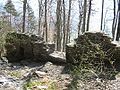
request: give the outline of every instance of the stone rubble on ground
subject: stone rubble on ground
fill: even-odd
[[[25,67],[22,63],[22,65],[15,63],[17,64],[10,64],[10,63],[7,65],[9,66],[5,65],[1,67],[0,68],[0,90],[23,90],[23,85],[26,81],[25,77],[28,77],[28,74],[32,75],[31,76],[31,77],[35,76],[32,74],[36,74],[37,76],[41,76],[36,79],[38,80],[42,80],[46,81],[51,80],[57,83],[58,84],[60,89],[58,90],[67,90],[69,84],[71,84],[72,79],[70,75],[65,73],[62,73],[62,72],[64,68],[64,66],[58,65],[54,65],[53,63],[49,62],[48,62],[44,64],[40,64],[36,63],[36,67],[35,64],[32,68],[31,64],[30,64],[26,66]],[[114,80],[101,81],[100,78],[98,81],[98,79],[91,81],[86,82],[78,81],[79,82],[78,85],[78,90],[120,90],[120,74],[117,74],[116,79]],[[37,87],[33,87],[37,89],[36,90],[42,89],[46,89],[49,87],[46,85],[38,85]],[[19,72],[23,74],[19,78],[15,78],[16,75],[17,77],[17,73],[15,72]],[[41,65],[43,65],[42,67],[41,69]],[[12,76],[11,74],[12,72]],[[31,74],[29,73],[31,73],[33,73]]]
[[[9,65],[9,66],[4,67],[4,69],[0,68],[1,69],[0,74],[0,90],[23,90],[23,86],[27,81],[28,80],[32,78],[34,78],[33,80],[42,81],[51,81],[57,83],[57,84],[59,88],[58,90],[66,90],[63,88],[67,88],[66,86],[69,84],[72,79],[69,74],[63,73],[62,75],[62,72],[65,66],[63,65],[64,66],[58,65],[56,65],[50,62],[48,62],[44,64],[39,63],[41,64],[36,63],[36,67],[35,65],[33,66],[29,63],[30,64],[26,63],[29,65],[25,65],[21,64],[21,65],[17,63]],[[37,85],[39,86],[35,87],[34,86],[35,90],[46,89],[50,86],[44,85]],[[37,76],[37,78],[36,78],[33,77]],[[35,64],[34,62],[33,64]]]

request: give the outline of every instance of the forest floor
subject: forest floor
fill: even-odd
[[[45,90],[43,89],[48,90],[65,90],[67,89],[67,85],[70,84],[70,83],[72,79],[70,75],[71,74],[68,74],[64,72],[64,67],[66,66],[62,65],[56,65],[50,62],[43,63],[29,62],[30,63],[26,62],[21,62],[23,63],[12,63],[11,65],[11,63],[4,65],[6,64],[1,65],[0,70],[0,90],[23,90],[23,87],[26,86],[25,88],[28,88],[24,90]],[[29,80],[33,80],[31,81],[36,82],[36,86],[34,83],[33,86],[27,85]],[[52,86],[49,86],[49,84],[51,85],[53,83],[54,86],[50,87]],[[38,81],[40,85],[37,84]],[[43,83],[45,84],[42,84]],[[54,89],[51,89],[52,88]]]
[[[78,80],[77,82],[78,87],[77,88],[79,89],[72,88],[72,89],[67,86],[74,87],[73,79],[70,73],[66,72],[68,68],[66,68],[66,64],[57,64],[49,62],[40,63],[36,62],[32,62],[29,60],[22,60],[21,62],[17,63],[7,63],[1,60],[0,61],[0,90],[120,90],[120,73],[119,73],[116,75],[114,80],[103,80],[96,78],[92,80],[88,81],[87,80],[85,81]],[[51,55],[56,55],[56,57],[58,57],[57,54],[53,54]],[[63,57],[65,56],[63,55],[62,55]]]

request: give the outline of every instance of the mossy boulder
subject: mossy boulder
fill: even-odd
[[[28,36],[24,34],[20,34],[13,32],[14,33],[9,33],[6,35],[5,42],[5,47],[6,55],[5,55],[11,63],[11,61],[18,61],[24,58],[31,58],[32,56],[32,47],[31,49],[32,45],[31,42],[31,38]]]
[[[6,56],[7,57],[9,62],[17,62],[22,60],[25,59],[37,60],[41,60],[42,59],[43,61],[44,56],[46,59],[47,53],[46,48],[47,50],[46,46],[42,40],[43,40],[43,39],[37,36],[33,35],[30,36],[28,35],[14,32],[12,33],[8,33],[5,38],[5,43],[4,48],[5,46],[5,52],[4,56]]]
[[[66,47],[66,59],[67,63],[74,65],[72,66],[76,66],[80,69],[78,70],[93,70],[94,72],[98,74],[99,72],[99,74],[105,72],[103,71],[107,72],[106,71],[111,69],[111,71],[115,71],[116,69],[116,67],[120,67],[120,64],[116,64],[119,63],[120,63],[120,47],[117,47],[115,44],[111,43],[111,41],[112,39],[104,34],[99,32],[94,33],[88,32],[85,33],[77,38],[72,46],[69,43]]]

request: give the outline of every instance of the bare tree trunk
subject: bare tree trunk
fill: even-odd
[[[86,31],[89,31],[89,27],[90,21],[91,10],[92,0],[89,0],[89,8],[87,21],[87,26]]]
[[[56,24],[56,33],[57,31],[56,36],[56,49],[57,51],[61,51],[61,0],[58,0],[57,3],[56,16],[57,17],[56,21],[57,19]]]
[[[118,5],[118,24],[116,36],[116,41],[119,41],[120,35],[120,0],[119,0]]]
[[[114,8],[114,14],[113,12],[114,16],[112,26],[112,35],[114,40],[115,28],[115,24],[116,12],[116,2],[117,1],[113,0],[114,6],[113,10]]]
[[[106,28],[106,19],[108,11],[107,9],[104,16],[104,18],[103,29],[104,32]]]
[[[104,0],[102,0],[102,6],[101,19],[101,25],[100,30],[104,29],[103,28],[103,18],[104,6]]]
[[[44,0],[38,0],[39,8],[39,15],[38,28],[38,35],[41,35],[41,19],[42,7],[42,1]]]
[[[65,38],[66,34],[66,23],[64,22],[66,22],[65,9],[65,0],[63,0],[63,47],[62,51],[65,51],[66,44],[65,40],[66,42]]]
[[[10,27],[12,27],[12,16],[10,12]]]
[[[23,3],[23,22],[22,33],[26,32],[25,31],[25,25],[26,13],[26,8],[27,0],[24,0]]]
[[[82,28],[82,32],[83,34],[86,30],[85,25],[86,27],[86,18],[87,6],[87,0],[84,0],[84,5],[83,18],[83,23]]]
[[[78,36],[80,36],[80,32],[82,20],[82,18],[83,17],[79,16],[79,20],[78,29]]]
[[[46,36],[48,36],[47,32],[48,34],[47,29],[47,0],[45,0],[45,41],[48,42],[48,37]]]
[[[69,41],[70,37],[70,23],[71,11],[71,6],[72,0],[69,0],[69,9],[68,13],[67,26],[66,39],[66,44],[70,42],[70,39]]]
[[[78,36],[80,36],[80,32],[82,20],[82,4],[81,0],[78,0],[79,6],[79,18],[78,31]]]

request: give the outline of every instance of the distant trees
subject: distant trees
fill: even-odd
[[[12,30],[12,28],[9,21],[9,17],[5,12],[1,12],[0,15],[0,36],[2,39],[2,35],[6,33],[7,32]]]
[[[66,44],[70,42],[70,40],[71,34],[70,36],[71,30],[71,25],[72,21],[71,20],[72,16],[71,18],[72,8],[72,0],[69,0],[69,2],[64,0],[56,0],[58,1],[50,0],[51,1],[45,0],[38,0],[38,6],[39,4],[38,8],[39,12],[38,17],[38,33],[39,35],[43,35],[44,40],[45,42],[49,42],[51,37],[49,36],[51,31],[53,31],[51,32],[56,34],[52,34],[55,36],[51,36],[55,38],[55,42],[53,43],[57,44],[54,46],[56,46],[56,50],[59,51],[65,51],[65,48]],[[84,33],[84,32],[89,30],[90,17],[91,13],[92,0],[86,1],[88,0],[79,0],[79,18],[78,33],[80,36],[80,32]],[[55,7],[55,2],[56,4],[56,16],[51,17],[53,12],[50,12],[52,9],[51,5],[54,4],[54,9]],[[25,17],[24,16],[26,12],[25,9],[26,6],[24,6],[28,3],[27,0],[24,0],[23,13],[23,22],[25,21]],[[29,17],[34,17],[34,14],[31,7],[29,6],[28,5],[29,9],[30,10],[26,9],[28,10],[28,15],[33,15]],[[30,29],[33,28],[29,26],[32,19],[34,21],[33,19],[28,17],[28,22],[26,22],[26,23],[22,25],[25,25],[27,23]],[[52,26],[52,27],[55,27],[51,29],[55,29],[55,31],[53,30],[50,31],[50,25],[53,25]],[[53,22],[51,24],[51,18]],[[43,34],[40,33],[44,32],[43,33]],[[33,26],[34,28],[34,23]],[[67,6],[68,4],[68,8]],[[24,29],[23,30],[24,32]]]
[[[59,0],[57,1],[56,16],[56,50],[59,51],[65,51],[65,48],[66,44],[70,43],[70,28],[71,24],[70,26],[71,18],[71,8],[72,10],[71,6],[72,4],[72,0],[69,0],[68,13],[66,17],[66,11],[65,0]]]
[[[72,20],[70,19],[74,18],[72,16],[72,5],[74,1],[75,0],[67,0],[69,1],[63,0],[38,0],[38,21],[37,34],[42,36],[43,37],[45,42],[47,42],[51,41],[50,38],[51,38],[49,33],[54,33],[52,34],[53,36],[51,37],[55,38],[54,44],[55,43],[56,45],[56,50],[59,51],[65,51],[66,44],[70,43],[71,31],[71,27]],[[91,13],[91,6],[92,0],[78,0],[79,2],[79,18],[78,33],[80,36],[80,32],[84,33],[84,32],[89,30],[90,17]],[[22,24],[22,30],[21,32],[23,33],[28,31],[29,33],[33,33],[33,32],[36,28],[36,22],[33,9],[31,7],[29,4],[28,0],[23,0]],[[56,8],[55,15],[56,14],[56,16],[54,15],[52,17],[53,12],[51,12],[52,10],[52,5],[53,3],[53,7]],[[52,29],[56,29],[50,31],[51,28],[50,28],[52,25]],[[51,22],[52,21],[54,22]]]
[[[7,33],[13,31],[13,29],[14,29],[12,24],[14,23],[12,23],[14,18],[13,17],[17,16],[17,12],[14,6],[14,5],[11,0],[7,0],[7,3],[6,1],[5,6],[1,7],[0,8],[0,55],[1,57],[3,50],[4,52],[4,48],[3,47],[5,42],[5,38],[4,38]]]
[[[79,10],[79,17],[78,30],[78,36],[80,36],[80,33],[85,33],[83,32],[89,31],[90,21],[91,14],[92,10],[92,1],[94,0],[78,0]]]
[[[5,9],[8,14],[9,12],[10,19],[9,17],[10,27],[12,24],[11,25],[12,21],[12,16],[17,16],[17,12],[14,5],[11,0],[7,0],[6,5],[5,3],[4,9]]]
[[[76,0],[37,0],[38,6],[38,13],[37,20],[34,14],[34,10],[33,10],[29,0],[23,0],[22,4],[23,4],[22,9],[24,10],[21,10],[20,16],[18,16],[18,20],[20,20],[15,23],[18,24],[22,33],[26,32],[29,33],[33,34],[34,31],[39,35],[44,38],[44,40],[46,43],[51,42],[57,44],[55,45],[57,51],[65,51],[66,44],[70,43],[71,38],[73,38],[73,36],[71,34],[71,32],[73,32],[72,28],[77,27],[78,27],[75,32],[79,36],[85,32],[90,30],[90,22],[92,10],[93,10],[92,7],[93,0],[77,0],[78,4],[78,7],[74,6],[74,2],[76,2]],[[113,21],[112,30],[113,36],[117,37],[116,38],[116,40],[118,40],[120,36],[119,33],[120,33],[119,26],[120,21],[116,14],[117,13],[116,10],[116,0],[113,0],[114,10],[114,17]],[[18,15],[18,12],[16,10],[13,3],[12,4],[12,0],[7,0],[7,1],[4,8],[9,15],[10,17],[9,21],[11,26],[12,19],[11,18]],[[102,31],[103,27],[103,25],[104,11],[103,13],[104,5],[104,0],[102,0],[101,23],[100,28]],[[74,13],[77,15],[73,15],[74,10],[72,9],[76,7],[76,9],[79,9]],[[77,17],[78,21],[77,19],[73,24],[73,20],[71,20],[75,17]],[[115,30],[117,27],[116,36],[115,35]],[[36,24],[37,22],[37,26]],[[74,24],[74,26],[72,25]],[[107,15],[106,16],[107,18]]]
[[[72,14],[72,7],[73,9],[72,5],[74,1],[70,0],[69,1],[68,3],[67,1],[68,8],[66,5],[65,0],[62,0],[61,2],[63,6],[62,5],[60,10],[60,3],[59,6],[59,10],[58,7],[58,1],[57,3],[57,7],[56,14],[57,12],[56,17],[57,15],[56,23],[57,29],[55,30],[58,30],[56,36],[57,41],[59,36],[59,45],[63,45],[60,47],[64,47],[62,49],[62,51],[65,51],[65,45],[69,43],[70,43],[70,39],[71,35],[70,36],[71,30],[71,26],[72,28],[71,23],[72,23],[71,19],[73,18],[71,12]],[[84,32],[89,30],[89,26],[91,13],[92,9],[92,0],[86,1],[88,0],[78,0],[79,8],[79,17],[78,32],[78,37],[82,31],[83,34]],[[58,43],[58,41],[55,42]],[[58,25],[60,26],[57,26]]]
[[[23,3],[23,14],[22,27],[22,33],[26,32],[30,34],[31,34],[35,31],[36,27],[36,22],[33,9],[31,7],[29,4],[30,3],[26,0],[24,0]]]
[[[18,30],[21,30],[22,34],[23,33],[28,30],[24,30],[27,28],[29,31],[29,33],[32,33],[36,28],[36,24],[35,26],[36,22],[34,14],[34,12],[31,7],[27,1],[28,0],[24,0],[22,1],[23,5],[23,8],[22,13],[18,11],[16,10],[14,5],[12,1],[13,0],[7,0],[6,4],[5,4],[4,8],[9,15],[9,18],[10,26],[13,26],[14,25],[14,27],[18,27]],[[22,18],[21,20],[21,15],[22,17]],[[20,14],[24,14],[22,15]],[[14,21],[14,24],[13,23]]]
[[[28,21],[27,19],[28,26],[27,24],[28,33],[33,33],[35,31],[36,27],[36,24],[35,26],[36,22],[33,9],[31,7],[28,2],[27,6],[26,10],[27,8],[27,12],[28,16],[27,15],[28,19],[27,17]]]

